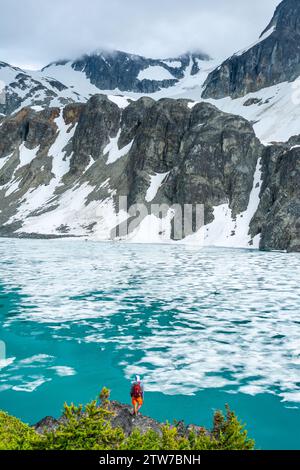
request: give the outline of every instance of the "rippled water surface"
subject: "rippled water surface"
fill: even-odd
[[[261,448],[300,448],[299,420],[300,416],[300,258],[299,254],[265,253],[244,250],[200,249],[192,247],[164,245],[134,245],[99,243],[70,240],[2,240],[0,246],[0,339],[6,343],[6,358],[0,359],[0,407],[30,422],[34,422],[48,414],[59,415],[64,400],[80,402],[94,398],[103,384],[111,387],[113,398],[128,401],[128,381],[134,372],[142,374],[148,391],[144,411],[159,419],[183,418],[190,422],[209,425],[213,410],[228,402],[238,413]]]

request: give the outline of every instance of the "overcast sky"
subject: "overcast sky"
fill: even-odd
[[[54,60],[66,58],[75,58],[83,53],[105,48],[122,50],[154,57],[168,57],[175,56],[189,50],[202,50],[216,58],[224,58],[236,51],[254,42],[272,17],[275,8],[281,0],[25,0],[0,0],[0,61],[29,68],[39,68]]]

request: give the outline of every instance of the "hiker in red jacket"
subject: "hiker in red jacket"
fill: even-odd
[[[132,382],[130,394],[132,400],[133,410],[133,414],[136,416],[138,413],[143,404],[144,394],[144,388],[143,384],[139,375],[136,375],[134,381]]]

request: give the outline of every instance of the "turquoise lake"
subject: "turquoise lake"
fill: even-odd
[[[0,408],[30,423],[34,423],[47,415],[59,416],[64,402],[84,403],[96,397],[103,385],[112,389],[112,398],[128,403],[130,380],[136,372],[143,376],[147,393],[143,412],[161,420],[185,419],[188,423],[210,426],[214,409],[223,408],[227,402],[247,426],[250,436],[255,438],[257,447],[264,449],[300,449],[300,255],[242,250],[198,248],[179,245],[139,245],[87,242],[80,240],[32,240],[0,239],[0,339],[7,350],[0,358]]]

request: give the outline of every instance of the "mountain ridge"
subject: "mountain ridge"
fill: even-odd
[[[251,47],[239,53],[234,54],[225,61],[207,77],[202,95],[203,98],[212,98],[219,99],[229,95],[233,98],[237,98],[245,95],[282,82],[295,80],[300,74],[300,3],[295,0],[283,0],[277,8],[271,21],[262,33],[258,42]]]
[[[294,140],[287,144],[274,147],[274,167],[268,169],[265,164],[267,150],[258,140],[250,123],[243,118],[225,113],[206,103],[192,104],[186,100],[162,99],[158,101],[144,97],[120,107],[105,95],[95,95],[85,104],[75,103],[66,105],[63,109],[55,108],[39,111],[26,108],[15,115],[4,119],[0,127],[0,234],[78,236],[101,240],[111,240],[113,231],[118,225],[118,196],[127,196],[129,206],[142,203],[147,209],[154,204],[167,204],[168,208],[176,204],[205,204],[205,226],[194,227],[196,233],[185,233],[184,243],[221,246],[233,246],[298,251],[300,247],[297,229],[299,154]],[[123,241],[172,243],[172,218],[168,212],[161,214],[148,213]],[[287,157],[294,182],[289,189],[290,177],[284,178]]]

